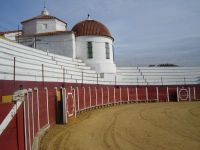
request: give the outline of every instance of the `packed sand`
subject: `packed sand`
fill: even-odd
[[[71,119],[67,125],[56,125],[51,128],[42,139],[40,147],[41,150],[200,150],[200,102],[187,102],[183,103],[159,103],[137,104],[121,105],[85,112],[80,114],[77,119]]]

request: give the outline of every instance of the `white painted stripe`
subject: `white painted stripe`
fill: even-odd
[[[167,86],[167,100],[169,103],[169,88]],[[178,91],[177,93],[177,98],[178,96]],[[177,88],[178,88],[178,87],[177,86]],[[178,101],[179,101],[179,100],[178,99]]]
[[[96,99],[96,107],[97,105],[97,88],[95,87]]]
[[[68,120],[68,115],[69,117],[73,116],[74,110],[75,109],[74,104],[74,99],[73,94],[69,92],[70,93],[66,93],[66,112],[67,110],[66,120]],[[68,99],[69,95],[71,95],[73,100],[73,109],[71,115],[68,108],[69,105],[68,104]],[[67,124],[67,121],[66,122]]]
[[[101,86],[101,91],[102,95],[101,93],[102,99],[102,106],[103,104],[103,88]]]
[[[122,102],[121,91],[121,86],[120,89],[120,102]]]
[[[137,86],[135,90],[136,90],[136,100],[138,103],[138,91]]]
[[[127,88],[127,92],[128,102],[130,101],[129,90],[128,86]]]
[[[177,97],[178,103],[180,101],[179,98],[179,90],[177,86]]]
[[[48,92],[48,88],[46,87],[44,88],[46,92],[46,102],[47,116],[47,123],[49,124],[50,123],[49,118],[49,103]]]
[[[74,109],[75,119],[77,115],[76,105],[76,102],[75,91],[76,93],[75,89],[72,88],[73,96]]]
[[[34,127],[34,108],[33,104],[34,106],[33,100],[34,96],[33,98],[33,92],[31,88],[32,100],[31,99],[32,103],[32,109],[31,107],[32,111],[32,127],[33,127],[32,131],[33,135],[32,134],[33,138],[33,140],[35,135],[34,130],[35,130]]]
[[[148,88],[146,86],[146,99],[147,103],[149,99],[148,96]]]
[[[108,97],[108,105],[110,103],[109,96],[109,87],[107,87]]]
[[[40,116],[39,103],[39,97],[38,88],[36,87],[33,89],[36,91],[37,101],[37,112],[38,126],[38,133],[40,130]]]
[[[85,87],[83,87],[84,91],[84,110],[86,107],[86,96],[85,91]]]
[[[158,87],[156,87],[157,96],[157,100],[159,103],[159,94]]]
[[[30,130],[30,118],[29,105],[29,93],[28,92],[27,97],[28,111],[28,126],[29,140],[29,149],[31,150],[31,143]]]
[[[0,125],[0,136],[3,132],[7,127],[14,117],[15,116],[18,109],[21,105],[22,103],[22,101],[17,102],[15,105],[14,105],[10,111],[4,119]]]
[[[77,88],[77,93],[78,105],[78,112],[80,110],[79,101],[79,88],[77,86],[76,90]]]
[[[91,106],[91,88],[89,86],[89,91],[90,103],[90,108]]]
[[[114,103],[116,103],[115,94],[115,86],[114,89]]]
[[[23,106],[24,111],[23,109],[24,113],[24,127],[25,141],[25,150],[27,150],[27,134],[26,127],[27,129],[26,122],[26,113],[25,100]]]

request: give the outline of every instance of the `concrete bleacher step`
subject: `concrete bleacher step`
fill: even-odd
[[[56,64],[62,66],[66,68],[76,69],[81,70],[90,70],[90,67],[83,66],[79,66],[77,65],[64,63],[57,61]]]
[[[123,75],[128,76],[141,76],[141,73],[137,72],[129,73],[131,72],[121,72],[116,74],[119,76],[121,75],[122,77]]]
[[[118,70],[115,72],[120,73],[139,73],[139,71],[137,70]]]
[[[51,53],[48,53],[49,56],[60,59],[64,61],[71,61],[80,63],[84,62],[82,60],[68,57],[67,56],[63,56]]]
[[[117,70],[137,70],[139,68],[137,67],[117,67]]]
[[[180,70],[200,70],[200,67],[138,67],[138,69],[143,70],[161,70],[159,71],[164,70],[177,70],[175,71]]]
[[[5,49],[9,51],[11,50],[14,53],[18,53],[26,55],[30,55],[43,58],[45,59],[49,59],[52,57],[50,56],[49,56],[46,54],[47,53],[40,50],[35,49],[25,46],[15,43],[9,44],[11,43],[1,42],[1,39],[0,42],[0,50],[3,49]]]
[[[37,57],[32,56],[30,55],[18,54],[11,52],[13,51],[2,52],[0,48],[0,54],[2,57],[0,58],[4,58],[7,59],[5,58],[13,59],[13,61],[15,56],[16,60],[22,61],[28,63],[33,62],[31,63],[38,64],[46,64],[44,63],[49,64],[51,64],[58,67],[55,62],[48,59],[44,59]]]
[[[0,79],[13,80],[14,72],[14,56],[16,60],[15,66],[16,68],[16,80],[29,81],[42,81],[42,63],[44,67],[44,77],[45,81],[52,82],[63,82],[63,76],[65,76],[65,82],[77,83],[97,84],[114,85],[114,84],[121,85],[160,85],[195,84],[199,84],[200,76],[200,67],[117,67],[117,74],[105,74],[101,77],[93,70],[88,66],[81,60],[67,57],[46,52],[25,46],[15,43],[0,39]],[[97,74],[99,79],[97,81]]]
[[[146,71],[142,72],[141,70],[142,74],[148,74],[146,75],[150,74],[148,75],[153,74],[159,74],[157,75],[162,74],[184,74],[195,73],[199,73],[200,75],[200,70],[188,70],[182,71],[184,70],[178,71],[173,71],[175,70],[169,71],[162,71],[158,72],[160,71],[155,71],[153,72],[149,70],[150,71]]]
[[[66,60],[55,57],[53,58],[52,59],[61,63],[62,63],[66,64],[64,63],[70,64],[76,66],[76,65],[79,66],[86,66],[86,64],[82,62],[77,62],[72,59],[73,60]]]
[[[1,49],[0,50],[0,51],[6,53],[4,54],[9,54],[13,56],[14,57],[18,57],[16,56],[20,57],[32,59],[45,61],[47,58],[49,64],[50,63],[55,63],[55,62],[50,60],[52,60],[52,57],[50,56],[44,55],[47,53],[43,52],[42,53],[43,55],[33,52],[35,51],[31,52],[26,53],[28,52],[27,51],[25,52],[21,50],[19,51],[15,49],[13,50],[14,49],[9,49],[7,46],[5,49],[5,47]],[[82,61],[77,61],[73,62],[71,58],[71,62],[69,61],[70,59],[68,59],[68,65],[69,63],[72,64],[76,64],[80,66],[85,66],[84,62],[83,64]],[[85,67],[83,67],[82,69],[91,69],[88,67],[83,68]],[[74,67],[73,65],[70,67]],[[38,50],[37,51],[38,53]]]
[[[193,70],[175,70],[177,71],[171,70],[141,70],[142,73],[175,73],[173,72],[179,73],[192,72],[190,71],[195,72],[196,72],[200,73],[200,70],[195,70],[197,69]]]

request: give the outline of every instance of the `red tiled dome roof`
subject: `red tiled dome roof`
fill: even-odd
[[[112,37],[110,32],[106,26],[99,22],[94,20],[86,20],[82,21],[76,24],[72,29],[73,32],[75,32],[75,35],[78,36],[85,36],[89,35],[102,36],[107,36],[112,38],[113,40],[113,37]]]

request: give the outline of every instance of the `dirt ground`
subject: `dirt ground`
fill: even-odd
[[[40,150],[200,150],[200,102],[186,102],[184,103],[159,103],[137,104],[121,105],[85,112],[79,115],[77,119],[73,119],[66,125],[55,125],[46,133],[41,142]]]

